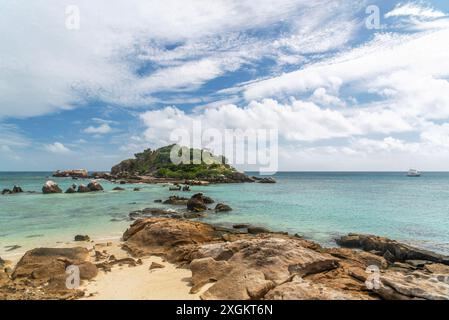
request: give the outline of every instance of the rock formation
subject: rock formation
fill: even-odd
[[[46,182],[42,188],[42,192],[45,194],[60,193],[62,193],[62,191],[60,187],[53,181],[50,180]]]
[[[65,171],[58,170],[55,172],[53,174],[54,177],[61,177],[88,178],[88,171],[85,169],[75,169],[73,170],[63,170]]]

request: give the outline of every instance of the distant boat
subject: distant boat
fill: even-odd
[[[414,169],[410,169],[407,174],[408,177],[420,177],[421,175],[422,174],[418,171]]]

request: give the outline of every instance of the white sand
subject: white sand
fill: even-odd
[[[110,272],[105,273],[102,269],[98,275],[92,280],[82,285],[81,289],[85,290],[85,299],[94,300],[198,300],[201,293],[193,294],[189,293],[191,287],[190,283],[191,271],[187,269],[178,268],[174,265],[164,261],[159,257],[151,256],[153,257],[142,258],[143,264],[134,267],[126,265],[115,265]],[[94,249],[100,251],[106,250],[108,254],[112,254],[118,259],[124,258],[129,256],[125,251],[121,249],[119,241],[107,244],[96,244]],[[149,270],[150,266],[152,262],[156,262],[165,266],[164,268]]]

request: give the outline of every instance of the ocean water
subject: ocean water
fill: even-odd
[[[154,199],[164,199],[173,194],[187,196],[197,192],[203,192],[217,201],[229,204],[234,210],[229,213],[210,213],[204,220],[215,224],[249,223],[267,227],[274,230],[297,233],[328,246],[335,245],[334,238],[350,232],[369,233],[385,236],[449,255],[449,173],[425,173],[421,178],[407,178],[404,173],[278,173],[275,177],[278,184],[228,184],[192,187],[192,191],[187,193],[170,192],[165,185],[123,185],[128,190],[121,192],[111,190],[117,185],[101,180],[106,192],[81,194],[65,194],[45,195],[38,193],[28,193],[0,196],[0,257],[6,257],[21,254],[28,249],[39,246],[51,246],[71,241],[76,234],[87,234],[94,239],[118,239],[130,223],[127,216],[130,211],[151,207],[170,208],[165,205],[154,203]],[[0,190],[19,185],[26,191],[40,192],[42,186],[51,173],[35,172],[0,173]],[[89,183],[82,180],[75,181],[67,178],[51,178],[65,190],[72,183]],[[18,250],[8,251],[12,245],[22,246]],[[134,187],[143,188],[138,192],[133,192]]]

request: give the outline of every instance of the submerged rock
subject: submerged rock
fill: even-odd
[[[62,193],[62,191],[60,187],[53,181],[50,180],[46,182],[42,188],[42,192],[45,194],[60,193]]]
[[[12,192],[13,194],[18,193],[23,193],[23,191],[21,187],[19,186],[14,185],[13,190],[12,188]]]
[[[87,235],[77,235],[74,237],[74,241],[81,242],[90,241],[90,237]]]
[[[125,191],[125,189],[120,187],[116,187],[111,190],[115,191]]]

